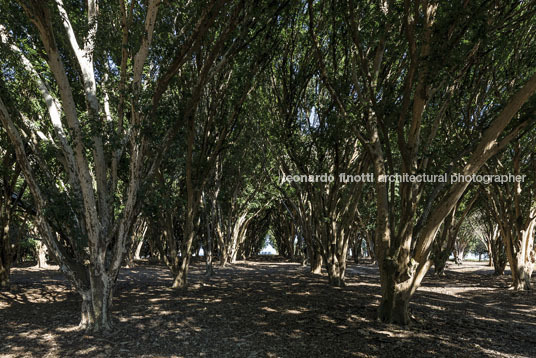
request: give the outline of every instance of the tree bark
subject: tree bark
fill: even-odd
[[[536,225],[536,219],[533,219],[527,226],[525,230],[521,230],[521,232],[516,233],[519,237],[513,237],[513,235],[507,232],[505,236],[506,240],[506,250],[512,276],[513,289],[518,290],[531,290],[531,281],[530,283],[534,265],[536,262],[536,255],[534,249],[534,228]]]
[[[352,258],[355,264],[357,264],[359,263],[359,259],[362,253],[362,245],[363,239],[364,238],[360,237],[353,240],[352,253]]]
[[[112,292],[114,279],[113,280],[105,273],[95,270],[91,270],[90,276],[91,286],[90,296],[91,298],[91,305],[85,307],[85,312],[82,313],[82,318],[86,313],[89,318],[88,323],[86,328],[97,332],[108,331],[112,329],[111,314]]]
[[[402,280],[398,280],[405,275],[402,272],[405,268],[392,260],[387,259],[383,261],[383,270],[380,271],[381,289],[382,297],[378,311],[378,316],[381,321],[385,323],[391,323],[403,325],[409,325],[411,318],[409,311],[409,303],[411,295],[411,276]]]
[[[308,247],[307,250],[309,255],[310,267],[310,272],[314,274],[321,274],[323,261],[323,258],[320,252],[313,247]]]
[[[499,276],[504,274],[505,267],[507,262],[507,256],[505,250],[504,244],[501,238],[497,234],[497,238],[493,239],[490,243],[491,249],[491,256],[492,264],[494,268],[494,275]]]
[[[0,233],[0,290],[8,289],[10,285],[10,271],[12,263],[11,243],[9,237],[9,229],[10,227],[7,218],[4,220],[2,220],[0,227],[2,231]]]
[[[10,265],[7,261],[6,263],[5,257],[1,258],[0,259],[0,290],[8,289],[10,286]]]
[[[366,240],[367,250],[368,257],[371,259],[372,263],[376,263],[376,257],[374,251],[373,235],[371,235],[367,234]]]
[[[474,204],[478,197],[477,193],[469,202],[461,214],[458,220],[456,220],[456,212],[460,203],[458,203],[450,214],[446,218],[443,223],[443,228],[439,236],[433,244],[432,249],[432,259],[434,263],[434,273],[438,276],[444,275],[444,269],[448,260],[455,246],[457,237],[463,223],[471,211]]]
[[[46,245],[43,241],[38,241],[37,246],[37,262],[36,267],[41,268],[46,268],[49,266],[47,262],[47,250],[48,252]]]

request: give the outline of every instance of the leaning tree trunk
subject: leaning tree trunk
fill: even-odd
[[[130,246],[127,251],[126,264],[127,268],[133,268],[135,261],[140,259],[140,255],[145,239],[149,225],[146,220],[138,220],[135,225],[135,228],[133,236],[134,240],[130,244]]]
[[[185,224],[185,240],[181,246],[181,259],[179,268],[172,285],[173,288],[186,288],[188,284],[188,276],[191,254],[191,250],[195,234],[195,231],[192,212],[187,215],[187,220]]]
[[[172,285],[172,288],[179,288],[183,289],[187,287],[188,285],[188,275],[191,255],[187,254],[186,254],[182,257],[178,272],[176,275]]]
[[[456,212],[459,206],[459,202],[443,221],[443,228],[439,236],[432,245],[432,256],[434,264],[434,270],[436,275],[439,276],[443,275],[446,263],[455,246],[457,237],[462,224],[470,212],[474,204],[478,198],[478,195],[474,195],[461,214],[461,215],[456,222]]]
[[[455,210],[453,210],[445,220],[442,229],[440,233],[432,245],[431,255],[434,266],[434,274],[439,277],[444,275],[444,270],[449,256],[453,249],[456,237],[455,235],[449,235],[455,219]]]

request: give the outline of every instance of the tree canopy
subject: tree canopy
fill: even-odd
[[[381,298],[377,314],[382,323],[410,324],[410,302],[432,265],[439,276],[451,254],[461,263],[466,249],[487,254],[499,276],[509,264],[514,290],[529,290],[536,254],[534,247],[536,224],[536,155],[534,146],[536,97],[536,3],[529,1],[335,0],[255,1],[215,0],[192,1],[0,0],[0,225],[0,287],[8,289],[14,249],[26,232],[35,231],[82,300],[80,327],[97,332],[111,330],[114,289],[122,266],[131,264],[140,253],[166,265],[174,276],[172,287],[186,289],[192,257],[204,253],[207,278],[214,274],[213,259],[223,266],[258,255],[268,237],[281,255],[308,264],[312,273],[326,272],[329,285],[345,287],[347,258],[366,252],[378,265]],[[475,181],[452,179],[503,175],[509,180]],[[447,180],[404,180],[421,175]],[[379,180],[397,175],[400,180]]]

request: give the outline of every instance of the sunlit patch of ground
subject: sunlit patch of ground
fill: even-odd
[[[461,266],[449,265],[446,278],[427,277],[410,307],[417,321],[410,329],[376,322],[376,308],[380,297],[377,268],[367,263],[360,265],[350,264],[345,289],[328,287],[326,276],[312,275],[298,263],[272,262],[241,262],[232,266],[217,269],[217,275],[208,281],[204,279],[202,262],[192,267],[191,286],[187,291],[170,289],[172,279],[167,269],[160,266],[143,265],[122,271],[115,294],[113,312],[116,330],[108,336],[91,336],[75,329],[79,319],[80,299],[58,271],[54,269],[15,268],[12,275],[13,289],[9,292],[0,292],[0,357],[316,357],[325,356],[342,357],[454,356],[463,357],[536,357],[536,326],[535,297],[530,293],[519,293],[508,290],[509,276],[494,277],[490,268],[483,263],[466,263]]]

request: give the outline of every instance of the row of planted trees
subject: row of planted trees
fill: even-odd
[[[97,331],[109,329],[114,286],[122,264],[135,256],[141,235],[174,275],[173,287],[186,287],[192,253],[203,246],[209,275],[216,256],[222,265],[259,252],[269,231],[283,254],[308,259],[313,273],[325,268],[331,285],[344,286],[347,254],[365,244],[379,266],[382,298],[378,313],[383,322],[409,323],[408,304],[433,262],[440,273],[468,221],[487,246],[498,274],[509,261],[515,289],[529,288],[534,258],[535,193],[533,133],[536,83],[534,24],[536,4],[522,1],[489,2],[485,1],[321,1],[253,2],[218,0],[194,2],[172,1],[21,1],[0,3],[0,102],[2,174],[0,280],[7,286],[10,262],[10,230],[30,220],[82,300],[82,326]],[[380,181],[382,175],[426,174],[526,174],[525,182],[482,185],[464,181],[435,183]],[[285,180],[289,175],[333,175],[333,180],[305,181]],[[374,180],[347,179],[372,175]]]

